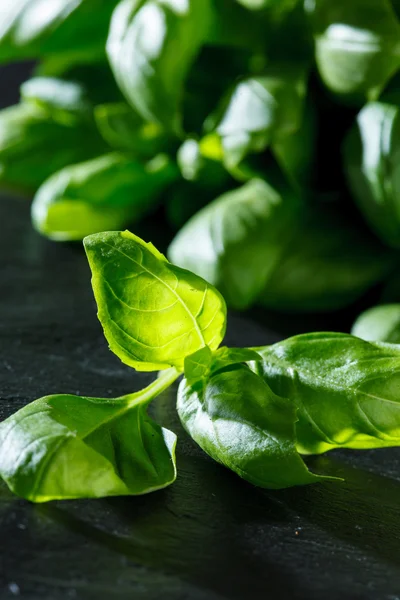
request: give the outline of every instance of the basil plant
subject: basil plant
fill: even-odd
[[[58,499],[91,498],[144,494],[173,484],[177,474],[175,451],[177,439],[175,434],[153,420],[146,411],[150,403],[182,376],[177,393],[177,412],[186,432],[214,460],[256,486],[272,489],[335,480],[324,473],[314,473],[306,465],[302,455],[324,452],[334,448],[380,448],[400,445],[400,347],[395,344],[365,341],[352,335],[337,333],[313,333],[296,336],[270,346],[254,348],[230,348],[222,346],[226,325],[226,304],[220,293],[202,278],[169,262],[155,247],[127,231],[113,231],[86,236],[84,243],[92,274],[92,285],[104,334],[111,350],[127,365],[138,371],[158,372],[158,376],[144,389],[116,398],[80,397],[63,393],[46,396],[29,404],[0,424],[0,475],[14,493],[35,503]]]

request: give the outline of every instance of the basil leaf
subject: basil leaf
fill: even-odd
[[[142,391],[117,399],[92,398],[61,394],[44,397],[28,405],[0,424],[0,475],[14,493],[34,502],[44,502],[57,499],[94,498],[109,496],[143,494],[168,486],[176,479],[175,451],[176,437],[172,432],[157,425],[146,413],[147,404],[178,376],[176,372],[168,373]]]
[[[264,76],[249,78],[237,84],[229,97],[224,103],[219,116],[213,117],[217,122],[216,130],[221,139],[224,155],[225,164],[230,169],[235,169],[249,153],[257,153],[263,151],[272,143],[281,139],[297,130],[301,122],[305,92],[305,68],[284,64],[271,67]]]
[[[361,100],[366,96],[375,99],[388,80],[400,68],[400,24],[388,0],[354,0],[350,2],[346,0],[313,0],[306,3],[314,31],[316,46],[316,59],[319,72],[326,86],[335,93],[356,98]]]
[[[266,488],[281,488],[320,481],[325,478],[310,473],[296,450],[295,426],[296,418],[296,409],[291,402],[274,394],[262,378],[251,372],[247,366],[239,365],[215,373],[204,386],[192,386],[184,379],[179,386],[177,407],[179,416],[184,427],[197,444],[216,461],[231,469],[243,478],[258,486]]]
[[[0,15],[0,62],[4,61],[39,58],[49,55],[65,55],[70,60],[98,60],[99,55],[104,54],[104,43],[107,33],[110,17],[118,0],[50,0],[2,0],[2,7]]]
[[[92,158],[103,148],[102,140],[92,125],[73,121],[69,122],[56,120],[45,110],[30,103],[22,103],[0,111],[0,184],[7,187],[28,192],[35,191],[42,182],[54,172],[69,164]]]
[[[108,229],[118,229],[135,220],[139,220],[144,214],[154,208],[163,189],[176,178],[176,166],[164,155],[160,155],[149,162],[145,164],[119,153],[112,153],[91,160],[66,167],[46,180],[36,193],[32,207],[32,221],[34,226],[40,233],[53,240],[63,241],[68,240],[81,240],[87,235]]]
[[[127,231],[123,232],[108,232],[87,237],[84,243],[93,276],[92,282],[98,309],[98,315],[111,349],[122,361],[138,370],[158,370],[173,366],[182,371],[185,357],[207,345],[214,351],[223,339],[226,326],[226,307],[222,296],[201,278],[172,264],[151,245]]]
[[[398,154],[400,147],[400,111],[398,106],[377,102],[366,104],[359,114],[355,124],[345,143],[344,162],[349,184],[359,208],[373,231],[386,243],[396,248],[400,248],[400,218],[397,204],[400,193],[400,170],[398,164]]]
[[[387,304],[373,307],[363,312],[356,320],[351,331],[352,335],[368,341],[373,341],[386,342],[396,344],[400,344],[400,304]]]
[[[292,235],[281,249],[279,260],[272,271],[258,300],[260,305],[282,311],[323,311],[334,310],[347,306],[362,296],[368,289],[388,276],[395,264],[395,256],[364,231],[332,211],[304,211],[303,216],[292,230]]]
[[[313,104],[310,102],[306,105],[303,118],[297,131],[281,138],[272,145],[271,149],[276,159],[282,170],[286,175],[294,188],[301,190],[303,185],[310,187],[313,180],[315,166],[317,135],[317,119]]]
[[[210,0],[187,0],[183,2],[176,0],[122,0],[113,14],[107,45],[107,54],[117,82],[127,99],[143,118],[149,121],[157,121],[173,132],[181,133],[181,125],[180,104],[184,82],[190,68],[207,34],[212,14]]]
[[[35,104],[49,112],[51,116],[57,120],[65,120],[69,122],[75,119],[87,119],[91,117],[93,107],[88,97],[84,86],[77,82],[69,81],[48,77],[33,77],[21,85],[21,97],[26,102],[31,102]]]
[[[297,204],[293,196],[284,199],[278,192],[262,180],[254,179],[240,188],[226,193],[196,214],[179,232],[169,247],[168,254],[173,262],[198,274],[218,287],[229,304],[234,308],[243,309],[253,303],[262,291],[270,275],[280,257],[286,236],[290,233],[290,223],[296,216]]]
[[[83,63],[84,64],[70,62],[67,57],[48,57],[37,64],[34,69],[33,74],[33,79],[49,78],[68,82],[80,86],[83,95],[90,102],[93,107],[99,104],[121,102],[122,98],[121,92],[117,86],[110,68],[104,57],[101,57],[97,62]],[[61,99],[60,94],[57,94],[57,99]]]
[[[222,347],[213,352],[207,346],[197,351],[191,355],[186,357],[184,363],[184,371],[186,380],[190,386],[200,381],[205,381],[213,374],[219,370],[231,365],[260,360],[260,357],[254,350],[246,348],[234,348]]]
[[[253,10],[258,10],[267,8],[271,8],[276,9],[280,11],[289,10],[293,8],[299,0],[236,0],[241,4],[247,8]]]
[[[370,343],[350,335],[337,333],[311,333],[293,337],[269,347],[255,349],[263,358],[262,362],[255,363],[254,371],[261,375],[275,394],[288,397],[297,408],[298,421],[296,425],[297,448],[300,453],[320,453],[338,447],[362,449],[396,446],[400,444],[400,408],[399,395],[400,373],[400,347],[392,344]]]
[[[158,124],[144,121],[132,108],[124,102],[99,105],[95,107],[95,119],[100,132],[106,142],[116,149],[132,152],[138,157],[149,158],[168,148],[168,138],[162,127]]]

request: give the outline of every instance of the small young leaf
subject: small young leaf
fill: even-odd
[[[300,453],[320,453],[338,447],[358,449],[380,448],[400,445],[400,346],[381,343],[370,343],[347,334],[335,333],[311,333],[293,337],[268,347],[255,349],[263,358],[262,362],[255,363],[254,370],[260,375],[276,394],[288,397],[297,408],[298,421],[296,425],[297,447]]]
[[[238,83],[231,94],[230,98],[226,101],[219,117],[214,117],[217,121],[216,130],[221,139],[224,152],[224,160],[228,168],[233,169],[237,167],[249,153],[260,152],[266,149],[271,143],[276,142],[297,130],[301,123],[305,93],[305,70],[303,66],[289,65],[285,64],[272,67],[263,77],[253,77]]]
[[[127,99],[145,120],[161,122],[167,129],[181,134],[182,119],[179,112],[183,85],[189,69],[206,37],[210,24],[212,10],[210,0],[122,0],[113,14],[107,45],[108,57],[117,82]]]
[[[385,342],[395,344],[400,344],[400,304],[387,304],[370,308],[361,314],[354,323],[351,334],[367,341],[372,341]]]
[[[151,400],[176,379],[177,372],[167,372],[162,379],[158,379],[146,389],[119,399],[105,399],[81,397],[63,394],[44,397],[28,405],[0,424],[0,475],[14,493],[34,502],[44,502],[57,499],[94,498],[107,496],[144,494],[168,486],[176,479],[175,449],[176,437],[172,432],[157,425],[146,413],[146,407]]]
[[[207,346],[186,357],[184,363],[184,372],[186,380],[190,386],[198,382],[205,381],[213,374],[219,370],[231,365],[253,361],[261,360],[261,358],[254,350],[245,348],[233,348],[223,347],[219,348],[213,353],[208,346]]]
[[[182,371],[185,357],[207,345],[213,350],[217,349],[223,338],[226,326],[226,306],[221,294],[201,278],[172,264],[151,245],[127,231],[97,234],[85,238],[84,243],[93,276],[92,283],[98,307],[98,315],[111,349],[122,361],[138,370],[158,370],[173,366]]]
[[[155,206],[163,189],[176,178],[177,170],[166,155],[160,155],[145,164],[119,153],[115,152],[81,163],[71,165],[54,174],[39,188],[32,205],[32,221],[34,226],[40,233],[53,240],[61,241],[70,240],[81,240],[88,235],[109,229],[119,229],[140,218]]]
[[[201,348],[189,356],[185,357],[184,364],[184,369],[185,377],[189,385],[193,385],[197,382],[206,380],[209,376],[211,367],[213,360],[213,354],[209,347],[207,346]]]
[[[200,447],[215,460],[229,468],[245,479],[258,486],[266,488],[282,488],[321,481],[325,478],[310,473],[296,450],[295,426],[296,418],[296,409],[291,402],[274,394],[266,383],[246,366],[236,365],[216,372],[201,388],[197,385],[192,387],[187,380],[183,380],[179,387],[177,408],[182,423],[189,434]]]

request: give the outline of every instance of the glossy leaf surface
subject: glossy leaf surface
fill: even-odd
[[[44,397],[28,405],[0,424],[0,475],[16,494],[34,502],[44,502],[55,499],[90,498],[111,496],[144,494],[171,484],[176,479],[175,451],[176,437],[172,432],[157,425],[146,413],[147,404],[163,389],[165,381],[157,380],[146,389],[126,397],[117,399],[90,398],[63,394]],[[171,383],[177,375],[173,373],[166,373],[164,377]]]
[[[386,342],[396,344],[400,344],[400,304],[386,304],[367,309],[357,318],[352,328],[351,333],[355,336],[368,341],[373,341]]]
[[[309,471],[296,450],[295,426],[296,418],[296,410],[293,404],[284,398],[276,396],[262,378],[251,372],[247,366],[237,365],[215,373],[205,384],[190,386],[186,380],[182,381],[179,387],[177,408],[182,424],[199,446],[216,461],[231,469],[243,478],[258,486],[266,488],[282,488],[316,482],[325,478],[313,474]]]
[[[98,60],[98,57],[104,54],[104,46],[110,18],[117,0],[2,0],[0,16],[0,62],[4,61],[41,58],[47,56],[62,56],[70,60]]]
[[[114,12],[107,44],[107,52],[114,75],[122,91],[128,100],[144,119],[161,123],[170,130],[180,133],[182,120],[179,110],[184,82],[190,67],[207,35],[211,20],[211,0],[123,0]]]
[[[255,363],[254,371],[261,375],[275,393],[289,398],[298,411],[298,421],[296,425],[297,447],[301,453],[320,453],[338,447],[362,449],[396,446],[400,444],[400,346],[381,343],[371,343],[346,334],[321,332],[299,335],[268,347],[255,349],[265,360]]]
[[[311,0],[305,4],[309,11],[316,41],[316,60],[321,77],[328,88],[339,94],[361,100],[367,96],[374,99],[389,79],[400,68],[400,24],[388,0],[334,0]]]
[[[108,232],[86,237],[84,243],[93,276],[92,283],[98,307],[98,315],[111,349],[122,361],[138,370],[158,370],[173,366],[182,371],[185,357],[207,345],[213,350],[217,349],[224,336],[226,324],[226,307],[222,296],[209,284],[199,277],[172,264],[150,244],[127,232]]]
[[[262,291],[281,254],[286,235],[291,232],[290,222],[295,218],[297,210],[296,200],[292,197],[284,198],[274,189],[262,180],[252,180],[240,188],[226,193],[196,214],[181,230],[170,245],[168,253],[171,260],[184,268],[190,269],[218,287],[230,305],[236,308],[243,309],[252,304]]]
[[[165,155],[161,155],[144,164],[120,153],[113,153],[99,157],[89,161],[69,166],[51,176],[39,189],[32,205],[32,219],[34,227],[42,234],[54,240],[81,240],[87,235],[110,229],[119,229],[140,218],[155,206],[163,189],[177,177],[176,168]]]
[[[344,166],[347,173],[349,184],[354,197],[362,213],[372,230],[386,243],[396,248],[400,248],[400,167],[398,158],[400,150],[400,111],[399,106],[380,102],[373,102],[366,105],[357,116],[356,122],[346,141],[344,149]]]

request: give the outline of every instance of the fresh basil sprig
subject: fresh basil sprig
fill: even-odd
[[[370,343],[347,334],[321,333],[296,336],[272,346],[250,349],[220,347],[226,326],[226,308],[222,296],[200,277],[173,265],[152,246],[129,232],[109,232],[86,237],[85,246],[93,276],[93,287],[99,310],[98,314],[111,349],[124,363],[143,371],[163,370],[158,378],[144,390],[115,399],[92,398],[61,394],[44,397],[28,405],[0,424],[0,475],[15,493],[34,502],[71,498],[142,494],[170,485],[176,478],[175,452],[176,436],[150,419],[146,411],[148,404],[184,374],[178,390],[177,408],[182,424],[194,441],[215,460],[255,485],[267,488],[279,488],[333,479],[309,471],[300,454],[319,453],[336,447],[375,448],[400,445],[400,347],[394,344]]]

